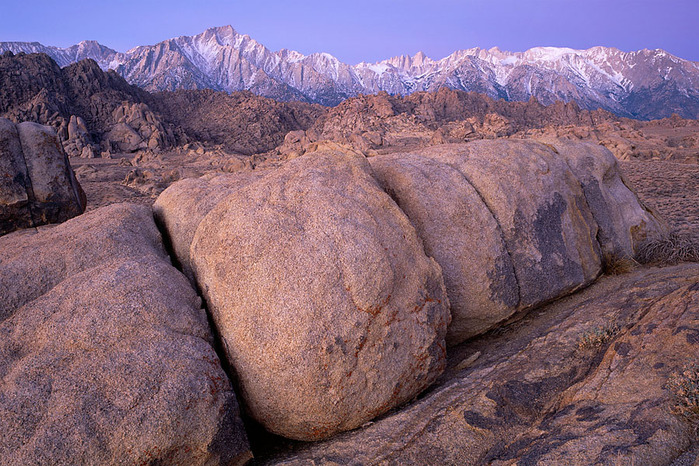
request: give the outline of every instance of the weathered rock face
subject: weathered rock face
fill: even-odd
[[[633,258],[638,246],[645,241],[660,238],[666,233],[667,228],[657,216],[641,203],[637,197],[626,185],[622,179],[616,158],[603,146],[580,142],[574,142],[567,140],[556,139],[547,141],[567,163],[580,182],[588,205],[599,227],[597,238],[605,258]]]
[[[85,122],[81,116],[71,115],[67,127],[67,139],[62,143],[66,154],[72,157],[95,158],[95,148],[92,139]]]
[[[263,174],[259,170],[239,173],[231,175],[207,176],[196,178],[188,178],[172,185],[159,196],[153,207],[155,217],[168,233],[173,250],[185,274],[194,283],[195,279],[192,269],[190,254],[190,249],[196,230],[203,219],[214,207],[226,197],[241,188],[259,179]]]
[[[498,223],[475,189],[458,169],[444,163],[414,154],[398,154],[368,158],[380,184],[387,190],[410,219],[424,243],[426,253],[437,261],[442,268],[452,314],[452,321],[449,328],[447,342],[453,344],[483,332],[512,315],[519,305],[519,292],[512,262],[509,255]]]
[[[433,382],[442,370],[445,359],[445,335],[449,319],[448,303],[439,265],[426,256],[416,232],[400,209],[376,184],[364,156],[325,149],[291,161],[282,168],[230,194],[209,211],[196,230],[189,254],[198,283],[208,302],[229,359],[238,376],[242,395],[252,416],[272,432],[295,439],[315,440],[358,426],[415,396]],[[158,202],[166,220],[170,215],[166,209],[178,203],[166,199]],[[173,241],[189,242],[188,235],[174,232]]]
[[[183,275],[170,265],[148,207],[117,204],[84,215],[56,227],[18,232],[0,238],[0,361],[0,456],[2,464],[134,464],[157,463],[180,464],[240,464],[251,457],[235,396],[217,357],[205,312],[200,307],[200,300]]]
[[[589,209],[579,183],[564,159],[542,144],[525,141],[501,140],[481,140],[462,145],[441,145],[407,154],[374,157],[371,163],[383,185],[392,193],[414,223],[425,243],[427,251],[442,265],[452,308],[453,319],[448,341],[453,344],[491,328],[519,310],[528,309],[564,295],[590,283],[601,271],[599,247],[596,240],[597,225]]]
[[[459,146],[443,145],[416,151],[419,155],[432,158],[455,167],[463,174],[478,192],[500,226],[507,249],[512,259],[520,293],[519,308],[529,308],[573,291],[591,282],[601,272],[599,246],[596,241],[597,226],[586,203],[580,184],[564,160],[544,145],[529,141],[493,140],[480,140]]]
[[[3,176],[0,182],[0,235],[21,228],[64,221],[83,212],[86,205],[85,196],[59,143],[55,131],[49,127],[27,122],[16,125],[5,119],[0,119],[0,166]]]
[[[686,264],[670,268],[645,269],[621,276],[607,276],[589,288],[506,328],[502,333],[482,337],[450,350],[449,367],[429,395],[408,407],[359,430],[343,434],[324,442],[296,445],[274,458],[258,459],[263,464],[464,464],[468,465],[555,464],[588,465],[593,464],[641,464],[666,465],[697,445],[694,427],[676,412],[677,403],[667,381],[697,354],[699,319],[699,265]],[[681,464],[691,464],[696,458],[696,449]]]

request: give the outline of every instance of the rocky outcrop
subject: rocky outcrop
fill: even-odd
[[[4,383],[0,386],[0,464],[92,464],[97,463],[242,464],[251,457],[235,396],[213,348],[213,340],[201,302],[185,277],[170,265],[148,207],[125,204],[116,204],[81,216],[55,227],[17,232],[0,238],[0,374]]]
[[[615,158],[604,147],[562,140],[551,140],[549,144],[512,140],[481,140],[462,145],[441,145],[405,154],[380,155],[369,159],[377,178],[413,222],[425,245],[426,252],[441,265],[451,305],[452,319],[447,341],[452,345],[490,329],[516,313],[558,298],[588,284],[597,277],[604,265],[611,267],[623,260],[631,261],[641,244],[664,237],[668,229],[624,184]]]
[[[442,370],[445,359],[444,337],[449,320],[448,303],[438,264],[425,255],[422,245],[407,218],[371,177],[371,169],[362,155],[325,149],[295,160],[256,181],[242,180],[238,188],[215,205],[197,226],[188,257],[198,283],[208,303],[231,365],[235,368],[247,411],[268,430],[293,439],[315,440],[356,427],[415,396],[431,384]],[[167,225],[185,225],[170,230],[171,241],[185,243],[178,250],[186,248],[192,227],[177,220],[190,212],[177,207],[177,195],[188,197],[190,188],[173,185],[156,208]]]
[[[153,99],[147,92],[130,85],[114,72],[103,72],[93,60],[84,60],[61,69],[46,55],[36,55],[0,56],[0,73],[2,80],[0,95],[0,115],[15,121],[30,121],[54,126],[66,152],[72,157],[96,157],[103,151],[109,150],[130,152],[139,149],[165,149],[173,146],[177,141],[177,131],[149,107]]]
[[[599,227],[597,238],[605,260],[630,259],[634,257],[640,245],[648,241],[658,240],[668,233],[667,227],[661,219],[641,202],[635,194],[628,188],[621,175],[617,160],[610,151],[602,146],[588,143],[557,139],[547,141],[551,146],[566,162],[581,184],[588,206]]]
[[[64,221],[83,212],[86,206],[85,195],[76,179],[67,157],[61,147],[55,132],[52,128],[34,123],[26,122],[16,125],[6,119],[0,119],[0,166],[3,176],[0,180],[0,235],[17,229]]]
[[[230,94],[208,90],[188,91],[166,92],[154,94],[153,107],[169,121],[178,126],[192,140],[221,145],[227,150],[247,155],[269,151],[282,143],[286,134],[291,131],[305,130],[312,125],[316,118],[325,111],[322,107],[298,102],[281,103],[273,100],[256,96],[250,92],[238,92]]]
[[[115,152],[134,152],[138,150],[157,150],[171,146],[175,143],[175,137],[173,131],[165,128],[157,115],[152,112],[148,106],[142,103],[135,103],[125,102],[120,106],[114,109],[111,115],[112,126],[109,132],[103,138],[103,149]]]
[[[609,277],[570,298],[550,305],[539,312],[498,332],[471,341],[450,351],[450,366],[428,395],[405,408],[361,429],[313,444],[276,445],[277,456],[257,459],[264,464],[468,464],[558,464],[562,461],[572,465],[607,464],[670,464],[685,452],[684,461],[675,464],[692,464],[696,459],[696,428],[682,414],[681,392],[670,382],[684,376],[691,384],[692,370],[683,371],[697,351],[699,318],[699,267],[693,263],[669,268],[640,270],[626,275]]]
[[[87,128],[85,121],[80,117],[75,115],[71,115],[67,127],[67,138],[63,143],[63,147],[66,153],[71,157],[95,158],[97,154],[97,150],[93,143],[92,138]]]
[[[418,92],[408,96],[392,95],[382,92],[376,95],[364,95],[346,100],[319,117],[303,134],[298,134],[290,141],[285,141],[279,149],[281,153],[301,150],[318,141],[329,140],[349,145],[367,154],[404,151],[414,147],[448,143],[461,143],[476,139],[490,139],[510,136],[523,131],[554,125],[588,125],[617,120],[613,115],[602,110],[589,111],[582,109],[573,102],[566,104],[560,101],[546,107],[535,99],[525,102],[508,102],[501,100],[494,100],[485,95],[442,88],[435,92]]]

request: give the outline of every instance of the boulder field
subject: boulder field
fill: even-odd
[[[135,463],[237,464],[252,456],[233,388],[246,415],[272,433],[312,444],[293,444],[277,457],[262,450],[262,461],[296,463],[508,464],[518,460],[551,462],[566,456],[572,465],[627,459],[645,464],[663,464],[692,447],[692,427],[680,415],[666,381],[696,354],[699,271],[695,265],[640,270],[631,275],[608,277],[582,292],[615,262],[630,260],[643,242],[665,236],[667,228],[625,185],[612,154],[598,146],[557,141],[484,140],[369,158],[336,144],[318,144],[277,168],[182,180],[163,192],[152,208],[123,204],[104,207],[61,224],[12,233],[0,238],[0,421],[10,427],[0,434],[0,463]]]

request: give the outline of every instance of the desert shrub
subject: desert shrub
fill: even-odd
[[[668,381],[667,388],[671,392],[673,399],[672,412],[681,416],[699,427],[699,363],[695,360],[687,364],[678,372],[672,374]]]
[[[676,232],[672,232],[663,238],[646,242],[640,245],[634,259],[641,264],[660,265],[672,265],[681,262],[699,262],[699,239],[687,235],[683,235]]]
[[[578,348],[582,350],[595,348],[599,348],[612,339],[615,335],[619,333],[620,329],[616,324],[610,324],[608,325],[595,327],[584,332],[580,337],[578,341]]]
[[[603,258],[603,270],[606,275],[619,275],[633,271],[639,264],[634,258],[624,257],[610,254],[606,254]]]

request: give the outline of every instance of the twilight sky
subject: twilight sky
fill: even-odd
[[[196,34],[212,26],[232,25],[238,32],[248,34],[272,50],[287,48],[306,53],[327,52],[352,65],[362,61],[374,62],[397,55],[415,53],[420,50],[436,60],[456,50],[474,47],[488,48],[496,46],[509,51],[523,51],[534,46],[563,46],[575,48],[587,48],[598,45],[611,46],[627,51],[649,48],[662,48],[682,58],[699,61],[699,0],[362,0],[340,1],[325,0],[293,1],[285,0],[211,1],[182,0],[156,1],[140,0],[80,1],[62,0],[16,1],[4,0],[0,17],[0,41],[37,41],[44,44],[65,47],[86,39],[92,39],[121,52],[137,45],[150,45],[171,37]]]

